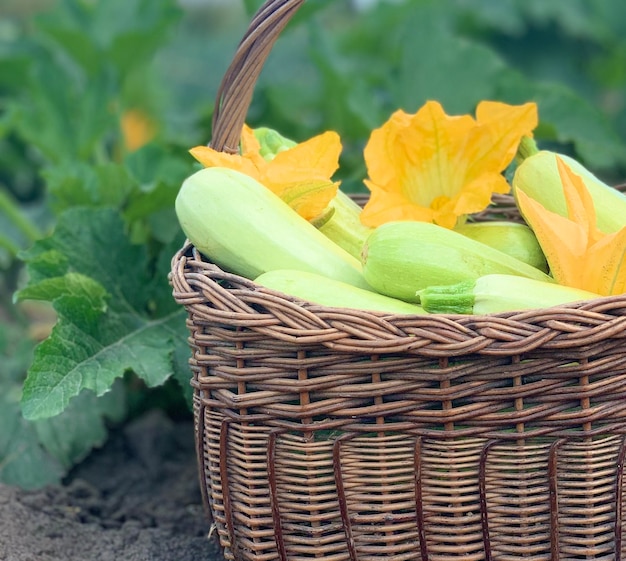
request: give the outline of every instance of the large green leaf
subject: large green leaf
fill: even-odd
[[[538,139],[557,143],[561,145],[574,147],[575,155],[591,168],[598,169],[608,169],[618,166],[620,161],[626,161],[626,147],[615,131],[602,111],[583,98],[570,88],[558,82],[531,82],[516,72],[508,71],[500,76],[497,85],[498,96],[512,103],[516,103],[531,100],[537,101],[541,125],[538,131]]]
[[[74,399],[63,413],[50,418],[37,420],[32,424],[43,449],[61,465],[65,472],[86,457],[93,448],[104,444],[108,436],[106,421],[119,422],[124,419],[126,412],[125,389],[121,383],[112,384],[111,390],[99,397],[90,391],[84,391]]]
[[[21,414],[19,399],[14,399],[3,393],[0,397],[0,443],[0,481],[6,484],[29,488],[33,488],[58,482],[62,476],[64,471],[60,462],[47,455],[40,442],[33,424],[25,420]],[[4,391],[6,387],[0,386]]]
[[[173,0],[134,0],[99,2],[80,2],[76,0],[60,0],[55,9],[40,15],[36,21],[37,29],[51,39],[55,46],[76,62],[91,77],[101,72],[103,67],[112,65],[121,77],[125,74],[150,58],[163,43],[169,31],[177,21],[181,12]]]
[[[27,420],[23,417],[19,401],[19,387],[8,385],[0,379],[0,386],[3,390],[0,401],[0,482],[25,488],[33,488],[59,482],[68,469],[86,457],[93,448],[103,445],[108,435],[106,420],[119,421],[124,417],[126,411],[123,386],[115,385],[111,392],[99,398],[91,392],[84,392],[74,399],[64,412],[50,419],[43,419],[33,422]]]
[[[0,428],[0,482],[10,485],[17,485],[21,487],[30,488],[57,482],[63,473],[62,464],[49,456],[42,447],[33,424],[23,418],[20,403],[22,377],[31,359],[33,342],[24,337],[21,325],[5,322],[0,324]]]
[[[450,115],[471,112],[480,99],[493,99],[495,78],[506,65],[492,49],[454,34],[449,14],[446,10],[446,2],[422,2],[409,12],[407,21],[398,32],[401,38],[401,57],[398,77],[392,77],[388,86],[394,97],[395,105],[413,113],[425,102],[432,99],[439,101]]]
[[[29,420],[52,416],[64,411],[71,399],[87,388],[100,396],[108,391],[116,379],[131,371],[151,386],[161,385],[181,363],[173,360],[176,347],[187,345],[183,310],[163,303],[172,300],[166,276],[155,280],[146,247],[131,244],[125,233],[123,221],[114,210],[79,208],[62,213],[52,236],[38,242],[21,256],[27,263],[30,276],[29,284],[17,294],[19,298],[52,300],[59,319],[50,337],[38,346],[24,386],[22,402],[24,414]]]
[[[91,159],[94,153],[104,150],[106,132],[117,127],[116,115],[111,111],[112,90],[116,85],[110,76],[102,74],[88,80],[84,77],[77,78],[72,69],[56,64],[52,55],[41,52],[31,70],[28,90],[15,106],[18,113],[16,129],[20,136],[37,148],[51,162],[62,163]]]
[[[128,198],[138,187],[136,183],[123,165],[109,162],[101,165],[90,165],[84,162],[66,162],[60,165],[49,168],[44,174],[47,181],[47,186],[53,208],[59,211],[72,207],[85,206],[92,206],[96,207],[109,206],[116,208],[121,208]]]
[[[25,326],[14,320],[0,326],[0,421],[0,482],[25,488],[34,488],[53,483],[58,483],[68,470],[87,455],[93,448],[102,445],[107,437],[107,422],[120,422],[126,414],[125,386],[120,383],[114,385],[110,392],[99,398],[89,391],[82,392],[64,412],[54,418],[29,421],[23,417],[20,405],[23,376],[32,359],[33,341],[24,330]],[[43,314],[47,306],[39,305],[31,308],[31,313]]]
[[[544,26],[552,24],[558,25],[566,30],[579,36],[593,36],[596,30],[596,23],[593,17],[594,8],[591,3],[584,0],[554,0],[548,2],[544,0],[474,0],[470,3],[465,0],[455,0],[454,4],[457,12],[481,25],[489,26],[499,33],[518,35],[524,32],[530,24]]]

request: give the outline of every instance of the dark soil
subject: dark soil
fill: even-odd
[[[70,474],[64,484],[35,491],[26,491],[0,485],[0,561],[168,561],[222,561],[216,537],[209,537],[210,523],[204,513],[199,488],[191,422],[174,422],[160,412],[151,412],[113,433],[106,446],[94,452]]]

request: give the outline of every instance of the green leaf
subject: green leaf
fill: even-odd
[[[593,37],[597,30],[593,15],[594,9],[591,3],[584,0],[569,0],[566,2],[547,2],[544,0],[517,0],[521,10],[531,22],[541,25],[545,25],[554,22],[571,34],[578,37]]]
[[[125,210],[124,215],[128,221],[134,221],[147,218],[156,212],[169,209],[173,211],[176,196],[180,187],[169,184],[160,183],[154,189],[149,196],[139,194],[131,198]],[[172,216],[173,222],[176,228],[179,228],[176,216]]]
[[[33,263],[32,274],[32,279],[39,278],[39,282],[32,282],[17,293],[18,300],[40,300],[52,302],[65,296],[74,296],[89,302],[91,309],[103,314],[106,309],[106,301],[109,296],[101,285],[88,276],[71,271],[57,276],[58,267],[65,268],[67,261],[60,252],[50,251],[41,254],[41,259]],[[52,275],[47,278],[43,278],[46,271]]]
[[[146,247],[132,245],[128,240],[124,229],[124,225],[117,211],[109,209],[72,208],[59,215],[57,226],[52,236],[38,241],[33,247],[23,253],[21,257],[27,263],[29,273],[33,267],[38,271],[42,260],[40,256],[56,255],[55,260],[57,264],[55,271],[58,277],[60,262],[64,263],[67,272],[77,272],[96,280],[111,296],[111,305],[117,309],[125,311],[130,310],[135,306],[142,308],[145,303],[142,287],[150,277]],[[29,282],[29,286],[37,284],[38,280]],[[44,261],[49,262],[51,258],[47,257]]]
[[[150,60],[158,48],[165,43],[173,26],[180,18],[181,12],[174,0],[128,0],[124,2],[97,2],[97,16],[99,22],[111,22],[111,30],[115,31],[107,38],[108,57],[115,65],[123,77]]]
[[[536,101],[538,105],[540,124],[539,132],[547,130],[552,134],[546,139],[564,145],[573,144],[577,156],[593,169],[605,169],[617,166],[626,159],[626,147],[600,109],[596,107],[568,87],[560,83],[532,82],[512,71],[503,74],[498,82],[498,96],[514,104],[530,100]],[[538,141],[542,138],[538,135]]]
[[[559,26],[569,33],[578,37],[594,37],[598,30],[597,21],[593,12],[598,10],[591,3],[584,0],[570,0],[558,2],[547,2],[543,0],[500,0],[496,2],[492,0],[473,0],[469,3],[465,0],[456,0],[454,8],[456,13],[480,25],[489,27],[498,34],[506,34],[518,37],[527,31],[530,26],[545,27],[555,24]]]
[[[106,75],[99,75],[88,80],[83,77],[77,77],[72,70],[56,63],[54,57],[42,52],[37,58],[30,76],[30,83],[27,93],[16,107],[18,114],[16,129],[22,137],[40,150],[49,161],[56,163],[72,162],[78,160],[89,160],[102,146],[106,132],[115,128],[118,124],[115,115],[111,110],[111,100],[114,83],[111,77]]]
[[[309,22],[318,12],[325,12],[331,7],[341,9],[345,11],[345,7],[340,5],[334,0],[318,0],[314,2],[304,2],[292,18],[285,31],[288,32],[301,24]],[[332,12],[331,18],[335,15]]]
[[[450,16],[445,7],[446,3],[424,2],[411,11],[405,25],[398,31],[402,47],[400,66],[397,78],[391,76],[388,86],[394,96],[393,105],[413,113],[430,98],[440,102],[448,114],[459,114],[471,112],[480,99],[493,99],[495,78],[505,68],[505,64],[495,52],[487,47],[455,35],[451,30]]]
[[[50,18],[46,19],[42,17],[39,19],[37,27],[40,32],[44,33],[59,46],[83,68],[87,75],[95,75],[98,71],[103,59],[101,51],[84,29],[78,28],[73,29],[67,25],[68,21],[54,21]]]
[[[320,71],[322,82],[322,90],[319,94],[327,101],[323,106],[324,113],[322,116],[327,128],[344,131],[345,136],[360,138],[368,136],[371,129],[379,125],[382,111],[375,97],[366,94],[367,88],[362,79],[357,75],[350,73],[351,61],[344,59],[333,44],[331,36],[325,31],[321,25],[313,25],[311,29],[312,35],[311,56]]]
[[[33,423],[33,427],[42,446],[50,456],[60,464],[65,472],[85,458],[94,447],[98,447],[104,444],[108,436],[106,421],[118,422],[122,421],[126,414],[125,390],[123,384],[117,383],[112,386],[111,390],[100,397],[96,397],[94,393],[89,391],[84,391],[74,399],[63,413],[52,418],[39,420]]]
[[[181,389],[183,395],[189,409],[192,410],[193,400],[193,389],[190,382],[192,378],[189,362],[191,354],[189,345],[186,340],[178,339],[174,350],[173,361],[174,367],[173,378],[178,384]]]
[[[612,38],[623,39],[626,34],[626,18],[624,18],[624,5],[622,0],[598,0],[592,3],[593,8],[594,22],[596,26],[602,29],[605,34]]]
[[[38,436],[32,424],[22,418],[19,401],[12,399],[3,392],[0,396],[0,442],[0,481],[6,484],[29,488],[34,488],[59,482],[63,474],[63,469],[60,463],[47,455],[41,446]]]
[[[171,271],[171,264],[173,256],[177,252],[183,247],[185,240],[185,236],[179,228],[178,235],[173,238],[168,244],[164,245],[156,260],[154,272],[151,282],[147,286],[147,296],[150,308],[156,316],[167,315],[180,308],[173,298],[170,285],[167,282],[167,290],[164,290],[164,286]]]
[[[32,54],[26,45],[20,41],[12,43],[5,43],[0,41],[0,84],[2,90],[17,91],[27,83],[28,72],[32,63]]]
[[[518,0],[500,0],[496,2],[492,0],[474,0],[470,3],[465,0],[456,0],[455,5],[455,10],[467,23],[468,19],[472,24],[494,28],[497,32],[512,35],[518,35],[524,31],[526,23],[521,13]]]
[[[17,129],[20,136],[39,150],[53,163],[82,161],[103,162],[109,157],[117,157],[120,141],[120,112],[129,107],[151,108],[153,114],[159,114],[154,102],[161,93],[151,93],[145,82],[151,78],[151,61],[178,19],[180,11],[174,0],[113,0],[105,2],[84,2],[80,0],[60,0],[53,9],[35,19],[35,30],[29,42],[32,62],[27,73],[29,84],[20,92],[23,99],[15,100],[19,113]],[[138,75],[142,75],[141,94],[131,101],[129,88]]]
[[[557,132],[557,140],[561,143],[573,143],[580,158],[593,168],[604,169],[615,167],[626,160],[626,148],[600,110],[578,96],[567,87],[555,84],[537,85],[537,98],[542,120],[552,124]]]
[[[20,249],[27,246],[40,236],[38,229],[34,222],[26,215],[23,208],[7,189],[0,183],[0,216],[4,217],[0,224],[0,248],[4,249],[13,257],[18,253]]]
[[[0,326],[0,360],[3,366],[0,370],[0,466],[0,482],[30,489],[58,483],[71,467],[81,460],[94,448],[105,442],[109,422],[118,423],[127,415],[126,393],[125,386],[120,383],[115,384],[110,392],[99,398],[87,391],[80,394],[63,413],[53,418],[31,422],[23,417],[20,405],[23,378],[32,358],[34,343],[23,330],[23,326],[16,321]]]
[[[263,0],[243,0],[244,7],[247,15],[250,17],[254,16],[254,15],[261,6],[263,4]]]
[[[55,302],[55,308],[59,314],[59,320],[51,336],[38,346],[24,386],[23,411],[26,418],[35,419],[56,415],[64,410],[72,399],[85,388],[92,390],[98,395],[102,395],[109,390],[115,380],[131,370],[149,386],[161,385],[172,373],[172,348],[177,329],[183,316],[178,311],[159,319],[142,321],[132,314],[117,316],[111,312],[96,322],[92,311],[81,301],[69,298],[61,298]],[[82,321],[73,322],[67,316],[78,317],[82,315]]]
[[[126,237],[122,220],[114,210],[79,208],[62,213],[53,236],[38,242],[22,256],[33,275],[30,282],[18,295],[20,299],[37,297],[51,299],[59,319],[50,336],[38,346],[24,386],[22,404],[25,417],[31,419],[53,416],[64,410],[73,398],[87,388],[101,396],[108,391],[116,379],[131,371],[151,386],[161,385],[174,371],[173,354],[176,345],[186,341],[183,309],[153,304],[172,296],[166,277],[155,283],[145,246],[133,246]]]
[[[179,18],[180,11],[173,0],[134,0],[99,2],[84,2],[77,0],[61,0],[53,10],[39,16],[36,21],[36,29],[45,35],[74,60],[91,76],[100,72],[103,65],[115,65],[120,77],[151,57],[155,51],[163,42],[165,34]]]
[[[128,172],[141,187],[142,192],[147,192],[152,190],[158,182],[168,183],[178,188],[184,179],[194,171],[195,160],[187,152],[188,148],[182,148],[176,147],[175,151],[155,143],[149,143],[128,155],[124,160],[124,165]]]
[[[114,163],[107,163],[100,165],[89,165],[83,162],[67,162],[63,164],[48,168],[44,173],[47,183],[48,190],[52,199],[52,204],[57,212],[73,207],[84,206],[108,206],[121,208],[134,191],[138,190],[138,186],[123,165]]]
[[[55,417],[32,422],[25,419],[22,414],[19,402],[19,387],[14,387],[12,392],[6,392],[7,385],[0,380],[0,387],[4,390],[0,396],[0,474],[0,482],[25,488],[36,488],[51,484],[58,484],[69,469],[86,457],[93,448],[103,445],[108,436],[107,421],[120,422],[126,414],[126,406],[123,385],[116,384],[110,392],[97,399],[92,392],[84,392],[76,398],[64,412]]]

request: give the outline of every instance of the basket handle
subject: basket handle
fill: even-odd
[[[225,74],[219,87],[212,122],[212,139],[210,145],[214,150],[230,153],[237,153],[242,129],[250,105],[255,84],[272,47],[283,29],[305,0],[267,0],[259,9],[250,24],[247,31],[238,46],[233,59]]]

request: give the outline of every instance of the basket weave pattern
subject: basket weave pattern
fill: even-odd
[[[226,559],[257,561],[320,559],[324,561],[396,561],[621,559],[624,553],[624,461],[626,457],[626,296],[609,297],[557,308],[483,316],[392,316],[379,313],[322,307],[291,298],[224,271],[187,243],[173,258],[170,278],[175,299],[187,309],[198,459],[203,497],[214,521]],[[221,86],[212,146],[229,152],[237,143],[256,77],[277,35],[303,1],[269,0],[255,17]],[[482,219],[512,215],[514,204],[504,196]]]

